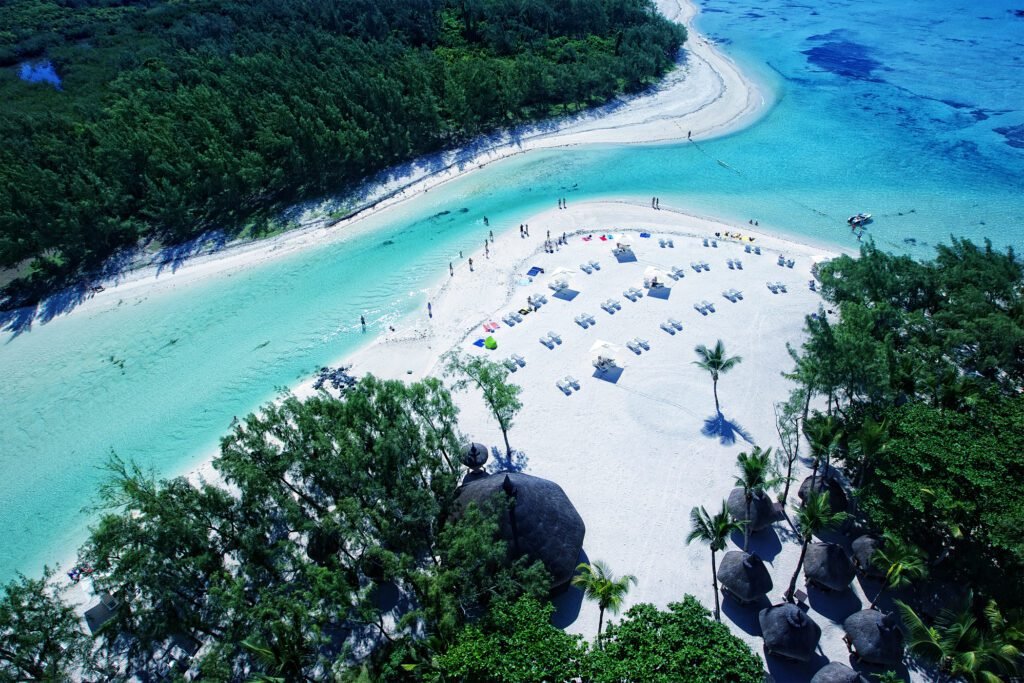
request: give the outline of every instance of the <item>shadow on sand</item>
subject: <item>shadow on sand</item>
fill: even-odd
[[[761,610],[770,607],[771,603],[767,596],[763,595],[761,599],[748,604],[741,604],[724,591],[721,605],[722,613],[735,625],[746,633],[753,636],[761,636],[761,630],[758,620],[758,615]]]
[[[721,412],[709,417],[704,420],[704,424],[701,430],[701,434],[707,437],[719,439],[721,445],[729,446],[736,443],[737,437],[741,438],[749,444],[754,445],[755,443],[751,435],[739,424],[726,418]]]
[[[552,603],[555,607],[555,611],[552,616],[551,622],[555,627],[564,629],[573,624],[578,618],[584,596],[583,591],[576,587],[570,585],[566,589],[552,597]],[[590,563],[589,557],[584,549],[581,549],[577,563]]]
[[[517,473],[522,472],[528,467],[528,456],[523,452],[513,448],[511,451],[511,457],[506,457],[505,451],[496,446],[492,447],[492,457],[486,468],[488,472],[492,474],[500,472],[512,472]]]
[[[782,543],[775,529],[775,524],[764,529],[751,533],[747,547],[748,552],[756,553],[763,561],[771,563],[782,550]],[[742,531],[736,531],[731,535],[731,539],[738,548],[743,549],[744,535]]]
[[[836,592],[830,592],[824,591],[814,585],[808,584],[807,588],[808,600],[812,608],[819,614],[835,623],[840,624],[850,615],[864,608],[859,598],[849,589]]]
[[[623,368],[615,367],[602,371],[596,370],[591,377],[614,384],[618,382],[623,372]]]

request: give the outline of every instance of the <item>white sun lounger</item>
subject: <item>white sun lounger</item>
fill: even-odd
[[[517,312],[513,312],[509,314],[511,318],[512,318],[517,322],[522,322],[523,320],[523,315]]]
[[[778,289],[781,293],[787,293],[786,285],[785,284],[781,282],[777,282],[776,285]]]
[[[674,328],[678,330],[682,330],[683,326],[681,322],[674,318],[669,318],[668,321]]]
[[[664,239],[659,239],[659,245],[661,248],[665,248],[666,246],[666,240]]]
[[[730,290],[733,295],[737,300],[741,300],[743,299],[743,295],[741,291],[735,289],[731,289],[733,290]]]
[[[766,283],[768,288],[773,294],[777,294],[778,293],[778,289],[776,285],[773,283],[769,282],[767,283]]]
[[[556,385],[561,391],[567,395],[570,395],[572,392],[570,387],[568,383],[563,379],[556,380]]]
[[[669,322],[660,322],[660,328],[671,335],[675,335],[676,331],[675,327]]]
[[[643,292],[639,289],[634,287],[630,287],[628,291],[635,296],[639,298],[643,296]]]
[[[715,308],[712,302],[706,301],[708,300],[704,300],[701,302],[704,307],[711,312],[715,312]]]
[[[631,340],[626,343],[626,347],[630,350],[639,355],[641,352],[641,347],[635,341]]]
[[[504,323],[509,326],[514,326],[516,321],[515,320],[511,315],[507,315],[501,318]]]
[[[741,270],[743,269],[743,265],[741,260],[737,259],[734,261],[736,269]]]
[[[637,344],[645,350],[650,350],[650,345],[649,340],[639,337],[634,338],[634,340]]]
[[[710,267],[708,263],[703,261],[700,264],[704,271],[710,271]]]
[[[579,381],[572,376],[568,374],[564,379],[566,383],[568,383],[573,389],[578,390],[580,389]]]
[[[727,265],[729,269],[734,269],[734,263],[732,259],[728,259],[730,260],[727,260]]]
[[[694,271],[699,273],[702,269],[702,266],[698,264],[695,262],[691,262],[691,267]]]
[[[562,344],[562,339],[560,335],[553,331],[548,331],[548,338],[557,344]]]
[[[717,240],[712,240],[712,242],[711,243],[713,248],[717,248],[718,246]]]
[[[507,368],[511,372],[515,372],[519,367],[513,360],[509,359],[502,360],[502,365]]]
[[[515,362],[521,367],[524,367],[526,363],[525,359],[521,355],[517,354],[511,354],[510,358]]]
[[[550,349],[554,349],[554,343],[547,337],[542,337],[538,339],[540,343]]]
[[[666,243],[669,248],[674,248],[674,243],[673,239],[668,239],[667,238]]]
[[[614,305],[608,301],[600,303],[600,307],[604,310],[609,313],[614,313],[616,309]]]
[[[579,326],[585,329],[587,328],[589,324],[585,316],[581,315],[577,315],[574,320]]]
[[[756,246],[755,248],[754,246],[754,253],[757,255],[761,255],[761,250],[760,246]]]
[[[587,274],[592,274],[593,270],[589,265],[581,263],[580,266],[580,270]]]
[[[596,270],[600,270],[600,264],[599,262],[595,260],[591,260],[589,263],[590,266]]]
[[[708,313],[705,307],[699,304],[695,303],[693,306],[695,310],[696,310],[700,313],[705,316],[709,314]]]

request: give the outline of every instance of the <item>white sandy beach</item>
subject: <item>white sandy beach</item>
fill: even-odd
[[[776,443],[772,404],[785,398],[791,387],[779,374],[792,368],[785,344],[800,342],[804,316],[816,310],[821,300],[807,288],[812,262],[835,255],[829,250],[698,217],[667,207],[659,210],[629,202],[594,201],[523,218],[532,236],[522,240],[515,228],[497,235],[489,257],[473,253],[474,271],[461,262],[451,278],[444,272],[429,297],[434,317],[422,312],[396,325],[396,330],[337,364],[352,362],[355,372],[409,380],[441,372],[440,356],[453,348],[502,360],[516,353],[526,360],[511,378],[523,388],[523,408],[510,435],[513,446],[527,454],[526,472],[557,481],[571,498],[588,526],[584,549],[589,558],[607,561],[615,573],[634,573],[639,579],[626,604],[647,601],[662,607],[690,592],[711,608],[710,557],[706,547],[684,545],[693,505],[716,510],[733,485],[736,455],[754,443],[767,447]],[[155,267],[138,270],[79,307],[72,315],[93,315],[116,305],[119,299],[222,277],[285,254],[360,234],[364,219],[481,165],[531,149],[597,143],[644,143],[712,137],[742,126],[765,109],[764,94],[730,60],[691,29],[685,63],[652,94],[636,98],[603,114],[560,123],[555,129],[499,143],[471,158],[454,151],[444,171],[432,173],[418,167],[376,191],[383,199],[356,217],[331,225],[319,218],[300,231],[193,259],[175,273],[158,275]],[[691,364],[694,345],[719,340],[745,360],[719,383],[723,414],[745,434],[730,444],[700,433],[706,419],[715,413],[709,377]],[[769,659],[769,669],[780,681],[804,679],[827,660],[848,661],[841,631],[829,615],[841,621],[855,600],[868,604],[856,583],[850,596],[811,601],[811,615],[823,629],[821,661],[798,671]],[[780,598],[800,552],[784,521],[751,542],[773,569],[773,602]],[[461,428],[475,440],[498,445],[500,433],[475,394],[460,394]],[[645,296],[632,303],[621,295],[629,287],[643,288],[643,273],[650,266],[683,268],[685,276],[669,283],[668,299]],[[614,384],[594,374],[589,348],[598,339],[620,346],[623,371]],[[762,647],[755,614],[726,604],[722,619],[757,651]],[[754,237],[763,254],[747,254],[736,241],[718,240],[718,248],[702,246],[703,238],[734,229]],[[597,623],[597,607],[583,603],[567,630],[593,637]],[[548,303],[513,327],[501,322],[506,313],[525,307],[527,295],[545,293]],[[546,283],[557,268],[566,268],[575,299],[556,299]],[[657,4],[665,15],[690,24],[696,8],[689,2],[662,0]],[[497,322],[498,350],[489,353],[472,345],[489,321]],[[610,249],[625,237],[633,244],[637,262],[617,263]],[[548,255],[542,245],[549,229],[553,238],[567,233],[569,244]],[[650,348],[637,354],[624,348],[636,336],[648,341]],[[570,374],[580,388],[564,394],[555,383]],[[538,340],[552,330],[562,338],[551,350]],[[526,270],[535,264],[548,273],[523,284]],[[209,461],[189,475],[217,479]],[[72,596],[83,604],[93,601],[82,582]],[[730,287],[742,291],[743,299],[733,304],[721,295]],[[704,300],[714,303],[714,312],[702,316],[693,305]],[[672,335],[659,326],[672,317],[683,327]],[[585,330],[573,320],[584,312],[597,321]],[[613,297],[622,307],[612,315],[599,303]],[[765,282],[785,282],[787,293],[772,294]],[[779,253],[796,261],[793,269],[776,265]],[[579,265],[594,260],[602,267],[588,275]],[[563,615],[575,613],[571,593],[563,602]],[[690,262],[708,262],[710,272],[695,272]],[[311,381],[293,389],[300,396],[312,393]],[[727,268],[728,259],[740,259],[743,269]],[[671,239],[675,246],[659,246],[659,239]]]

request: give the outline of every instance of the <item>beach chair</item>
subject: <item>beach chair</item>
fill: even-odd
[[[549,349],[554,349],[554,343],[547,337],[540,337],[539,340],[540,343]]]
[[[705,247],[709,247],[709,242],[707,238],[704,238],[703,241],[703,246]]]
[[[743,300],[743,295],[741,291],[734,289],[733,288],[732,292],[734,296],[737,300]]]
[[[659,245],[661,248],[665,248],[666,246],[666,240],[664,239],[659,239]]]
[[[702,268],[695,262],[691,262],[691,267],[694,271],[699,273],[700,272]]]
[[[642,347],[645,351],[650,349],[650,344],[648,339],[637,337],[633,339],[638,345]]]
[[[736,259],[735,262],[736,269],[740,270],[744,269],[743,268],[742,262],[738,259]]]
[[[744,249],[745,253],[751,253],[752,250],[750,245],[748,244],[746,244]]]
[[[643,295],[643,291],[634,287],[630,287],[628,291],[638,298],[642,297]]]
[[[583,314],[588,323],[592,325],[596,324],[596,319],[593,315],[589,314]]]
[[[781,293],[787,293],[787,290],[786,285],[781,282],[777,282],[776,285],[778,289]]]
[[[614,305],[610,301],[605,301],[600,304],[601,308],[610,314],[614,313],[616,309]]]
[[[756,246],[755,248],[754,246],[754,251],[755,255],[761,255],[761,251],[760,246]]]
[[[700,265],[701,265],[704,271],[710,271],[710,265],[706,262],[702,261]]]
[[[736,301],[730,291],[722,291],[722,296],[731,302],[735,303]]]
[[[521,367],[524,367],[526,363],[524,358],[518,354],[511,354],[510,358],[515,362]]]
[[[787,267],[791,269],[794,268],[795,262],[795,260],[791,259],[786,262]]]
[[[785,266],[785,260],[784,256],[780,254],[777,261],[777,265],[781,267]]]
[[[579,267],[584,273],[589,274],[587,275],[592,274],[593,270],[590,266],[584,263],[581,263]]]
[[[588,323],[586,319],[583,315],[578,315],[573,319],[578,325],[584,329],[588,328]]]
[[[629,290],[624,290],[622,294],[623,294],[623,296],[631,301],[636,301],[636,298],[631,293]]]
[[[659,327],[671,335],[676,335],[676,330],[673,325],[669,322],[662,322]]]
[[[534,297],[538,300],[543,304],[547,304],[548,302],[546,295],[542,293]]]
[[[571,389],[568,383],[564,379],[556,380],[556,385],[564,394],[569,395],[572,393]]]
[[[600,270],[600,264],[599,262],[595,260],[590,260],[589,265],[595,270]]]
[[[712,242],[711,243],[713,248],[717,248],[718,246],[717,240],[712,240]]]
[[[519,366],[515,362],[510,359],[506,359],[502,361],[502,365],[511,372],[515,372]]]
[[[773,294],[777,294],[778,290],[775,284],[770,282],[766,283],[768,288]]]
[[[640,355],[642,351],[638,343],[632,339],[625,344],[627,348],[635,353],[635,354]]]
[[[673,318],[669,318],[668,321],[676,330],[682,330],[683,326],[681,322],[677,319]]]
[[[729,269],[734,269],[734,263],[732,259],[728,259],[730,260],[727,260],[727,265]]]
[[[670,248],[674,248],[674,241],[671,239],[667,239],[666,242],[667,246]]]
[[[552,341],[557,344],[562,344],[562,339],[559,334],[553,331],[548,331],[548,338]]]
[[[694,309],[698,311],[701,315],[706,316],[708,315],[708,313],[704,306],[696,303],[693,305]]]
[[[701,303],[707,310],[713,313],[716,312],[714,305],[710,302],[704,299]]]
[[[567,383],[575,390],[579,390],[580,386],[579,381],[572,376],[568,374],[564,379],[566,383]]]
[[[509,315],[502,316],[502,320],[506,325],[513,326],[515,322]]]
[[[521,314],[517,312],[514,312],[510,314],[512,318],[513,318],[518,322],[522,322],[523,320],[522,314]]]

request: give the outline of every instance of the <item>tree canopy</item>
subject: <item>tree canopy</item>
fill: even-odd
[[[144,242],[179,244],[214,228],[232,236],[244,228],[257,235],[284,205],[343,191],[389,165],[462,142],[483,132],[606,101],[618,92],[637,90],[671,68],[686,31],[656,13],[650,0],[298,0],[284,3],[273,0],[145,0],[130,3],[108,0],[11,0],[0,9],[0,68],[48,60],[62,80],[59,88],[20,80],[12,68],[0,77],[0,94],[5,102],[0,137],[0,268],[33,261],[37,282],[95,266],[117,250]],[[6,305],[18,304],[37,291],[23,282]]]

